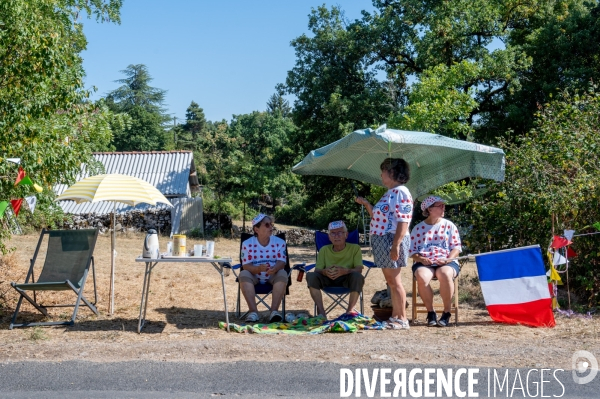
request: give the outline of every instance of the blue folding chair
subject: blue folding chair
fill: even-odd
[[[257,306],[264,305],[268,311],[272,311],[270,307],[266,302],[266,299],[271,295],[273,286],[268,283],[259,283],[255,285],[255,297],[257,301]],[[236,316],[241,319],[245,317],[248,312],[241,314],[241,290],[239,282],[239,273],[242,269],[241,258],[240,259],[240,264],[223,266],[230,268],[233,272],[236,278],[236,282],[238,282],[238,293],[236,305]],[[286,259],[287,257],[286,265],[284,269],[288,275],[288,282],[285,294],[282,299],[282,312],[284,318],[286,313],[285,306],[285,298],[289,293],[289,287],[291,284],[291,271],[289,257],[286,246]],[[241,255],[243,242],[252,237],[254,235],[247,233],[241,233],[240,250],[240,257]],[[281,233],[274,235],[286,241],[285,233]]]
[[[321,290],[333,301],[330,305],[325,308],[326,315],[339,306],[345,309],[348,305],[347,299],[350,293],[349,289],[344,287],[326,287]],[[323,246],[331,244],[327,233],[316,231],[315,234],[316,256],[318,256],[318,252]],[[348,236],[346,240],[347,243],[355,244],[359,244],[359,230],[355,230],[348,233]],[[293,265],[293,270],[308,272],[314,268],[315,268],[316,264],[311,264],[307,265],[305,263]],[[363,260],[363,265],[368,269],[364,276],[365,280],[371,269],[377,266],[372,262]],[[359,294],[360,313],[364,314],[363,292]],[[314,306],[314,315],[317,312],[316,303]]]

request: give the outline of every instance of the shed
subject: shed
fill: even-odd
[[[176,150],[178,151],[124,152],[102,152],[94,153],[93,157],[103,165],[107,174],[117,173],[136,177],[146,181],[156,187],[173,205],[171,212],[172,233],[185,233],[189,230],[196,228],[202,230],[203,226],[203,210],[201,198],[192,198],[191,194],[198,191],[199,185],[192,151]],[[59,203],[64,212],[76,215],[91,214],[103,215],[112,213],[113,208],[113,202],[83,203],[77,204],[73,201],[60,201]],[[156,206],[141,204],[135,207],[124,204],[116,203],[117,213],[125,213],[133,210],[142,211],[150,209],[164,209],[168,207],[160,203]],[[56,195],[60,195],[68,186],[58,184],[55,188]],[[84,171],[77,180],[80,180],[88,176]]]

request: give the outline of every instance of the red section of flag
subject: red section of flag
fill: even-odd
[[[14,211],[15,215],[18,216],[23,200],[24,199],[20,199],[16,200],[12,200],[10,201]]]
[[[572,242],[566,238],[562,236],[558,236],[556,234],[553,238],[552,245],[551,243],[551,248],[556,249],[558,249],[566,246],[571,244]]]
[[[16,186],[26,175],[26,173],[20,165],[16,180],[14,185]]]
[[[568,258],[573,258],[577,256],[577,253],[569,246],[567,249],[566,254]]]
[[[548,298],[525,303],[506,305],[491,305],[487,306],[490,316],[494,321],[511,324],[520,324],[535,327],[553,327],[556,325],[552,309],[552,299]]]

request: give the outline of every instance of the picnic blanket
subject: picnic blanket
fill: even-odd
[[[320,334],[328,332],[356,332],[359,330],[384,330],[384,325],[371,318],[356,312],[349,314],[345,314],[333,320],[327,320],[321,316],[309,318],[300,318],[291,323],[280,322],[265,324],[238,324],[230,323],[230,330],[241,333],[276,334],[309,335]],[[227,323],[223,322],[219,322],[219,326],[222,330],[227,328]]]

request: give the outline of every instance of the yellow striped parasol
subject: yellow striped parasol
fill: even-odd
[[[88,202],[111,201],[124,203],[133,206],[143,203],[154,205],[159,202],[165,203],[171,205],[161,192],[149,183],[136,177],[118,174],[106,174],[88,177],[76,183],[65,190],[56,200],[73,200],[77,203]]]
[[[112,249],[111,270],[110,296],[109,313],[113,315],[114,309],[114,284],[116,249],[116,234],[114,226],[116,225],[116,202],[124,203],[133,206],[144,203],[154,205],[160,202],[173,206],[160,191],[144,180],[130,176],[118,174],[107,174],[88,177],[74,184],[57,197],[55,201],[68,200],[72,200],[77,203],[88,202],[113,201],[114,205],[112,218],[113,232],[111,242]]]

